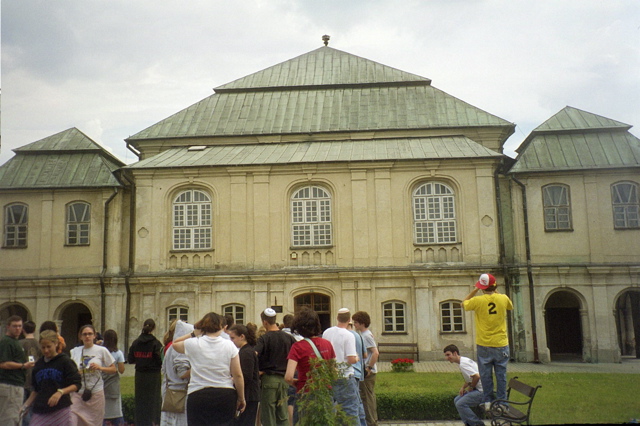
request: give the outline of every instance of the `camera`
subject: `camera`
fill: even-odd
[[[35,362],[35,360],[34,356],[30,355],[28,357],[29,362]]]

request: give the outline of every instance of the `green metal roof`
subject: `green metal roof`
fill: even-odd
[[[123,163],[77,129],[72,128],[14,150],[16,155],[0,167],[0,189],[76,188],[89,187],[112,187],[121,185],[113,173],[124,165]]]
[[[483,146],[463,136],[451,137],[405,138],[349,141],[298,142],[274,144],[223,145],[171,148],[143,161],[127,166],[131,169],[144,169],[155,168],[219,166],[264,165],[299,163],[379,161],[400,160],[449,159],[458,158],[481,158],[502,157],[502,155]]]
[[[536,128],[534,132],[553,131],[551,132],[559,131],[582,130],[615,128],[629,130],[632,126],[618,121],[581,110],[573,107],[567,106]]]
[[[345,88],[326,90],[306,90],[263,92],[248,92],[215,94],[128,138],[130,142],[138,140],[189,137],[252,135],[349,131],[387,130],[489,126],[514,127],[511,123],[472,106],[431,86]]]
[[[231,90],[241,90],[261,88],[287,88],[334,85],[365,85],[395,83],[413,83],[430,84],[430,79],[409,73],[345,52],[325,46],[284,62],[218,87],[214,89],[218,94]]]
[[[525,140],[517,150],[519,154],[509,173],[543,172],[563,170],[604,169],[630,167],[640,167],[640,140],[629,132],[629,125],[570,107],[566,107],[533,131]]]
[[[328,47],[322,47],[311,52],[216,88],[216,93],[128,138],[134,145],[142,140],[193,137],[292,134],[304,134],[322,132],[337,132],[498,126],[504,128],[505,138],[513,132],[513,124],[466,103],[431,86],[429,79],[405,72]]]

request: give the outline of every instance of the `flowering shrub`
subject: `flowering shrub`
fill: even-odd
[[[413,359],[403,358],[399,358],[392,361],[391,362],[392,366],[392,370],[395,372],[400,372],[413,371],[413,365],[414,361]]]

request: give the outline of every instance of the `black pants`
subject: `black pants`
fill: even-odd
[[[227,388],[205,388],[189,394],[187,398],[187,418],[189,426],[226,425],[233,425],[236,408],[237,398],[237,393],[235,389]]]
[[[235,426],[255,426],[258,409],[259,401],[247,401],[245,410],[236,421]]]

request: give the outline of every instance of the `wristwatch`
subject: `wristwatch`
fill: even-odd
[[[57,389],[57,393],[58,391],[61,395],[65,395],[65,394],[63,389]]]

